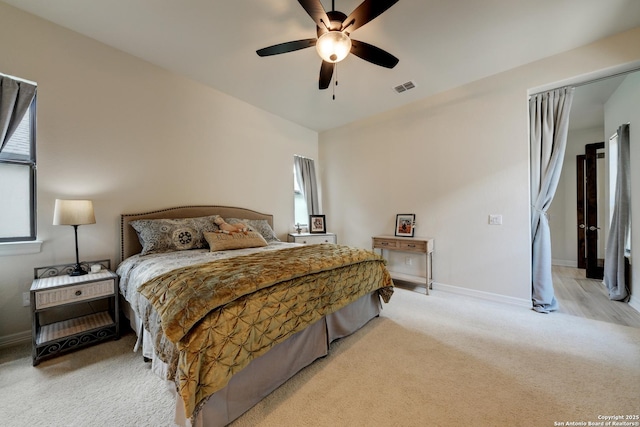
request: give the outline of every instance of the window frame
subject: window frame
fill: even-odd
[[[28,113],[30,120],[29,132],[30,134],[30,155],[28,159],[6,159],[0,158],[0,163],[4,164],[21,165],[30,168],[29,179],[29,220],[30,236],[22,236],[6,237],[0,236],[0,243],[24,242],[35,241],[37,237],[37,172],[36,142],[37,94],[36,93],[29,107]]]

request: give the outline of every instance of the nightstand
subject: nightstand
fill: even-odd
[[[288,233],[288,242],[300,243],[307,244],[313,244],[328,243],[337,244],[337,236],[333,233]]]
[[[34,367],[42,360],[111,338],[119,339],[118,276],[110,270],[110,260],[93,262],[85,264],[102,264],[101,271],[80,276],[70,276],[66,274],[75,264],[61,265],[35,268],[30,294],[32,317],[32,360]]]

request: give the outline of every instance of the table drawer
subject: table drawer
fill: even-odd
[[[396,249],[398,248],[397,244],[397,240],[386,239],[382,238],[374,238],[373,243],[373,247],[375,248],[379,248],[383,249],[387,248],[392,249]]]
[[[35,292],[35,303],[36,309],[40,309],[81,301],[105,296],[114,294],[114,280],[112,279],[59,288],[46,291],[41,291]]]
[[[313,244],[330,243],[335,244],[336,242],[335,236],[327,236],[324,235],[320,236],[306,236],[296,237],[295,242],[298,243],[309,244]]]
[[[404,251],[413,251],[422,253],[426,252],[426,246],[427,246],[425,241],[399,241],[398,244],[397,250]]]

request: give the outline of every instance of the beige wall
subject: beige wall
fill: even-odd
[[[323,164],[322,177],[325,194],[325,214],[343,243],[369,247],[371,235],[392,232],[396,213],[413,213],[417,215],[417,234],[435,237],[434,271],[435,287],[503,301],[527,304],[530,300],[530,265],[528,97],[530,90],[548,89],[572,82],[582,81],[637,65],[640,60],[640,28],[607,39],[451,90],[399,109],[320,134],[320,159]],[[503,226],[488,226],[488,214],[503,214]],[[391,261],[398,269],[407,268],[398,259]],[[415,76],[419,80],[429,76]]]
[[[275,230],[283,239],[293,223],[293,154],[317,158],[317,133],[272,115],[215,90],[168,72],[82,36],[0,3],[0,72],[38,82],[38,120],[37,143],[38,175],[38,238],[44,241],[41,252],[33,255],[0,256],[0,343],[23,338],[30,330],[30,310],[22,305],[22,293],[29,290],[34,267],[74,261],[73,228],[51,225],[55,198],[89,198],[94,200],[97,224],[79,227],[80,258],[117,260],[119,251],[119,217],[121,213],[143,211],[185,204],[212,204],[235,205],[275,214]]]

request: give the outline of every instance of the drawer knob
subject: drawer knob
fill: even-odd
[[[75,293],[76,296],[80,296],[82,295],[82,291],[81,290],[77,290]]]
[[[409,244],[408,247],[416,248],[415,247],[417,246],[414,244]]]
[[[388,244],[389,243],[385,242],[380,243],[385,246],[388,245]]]

